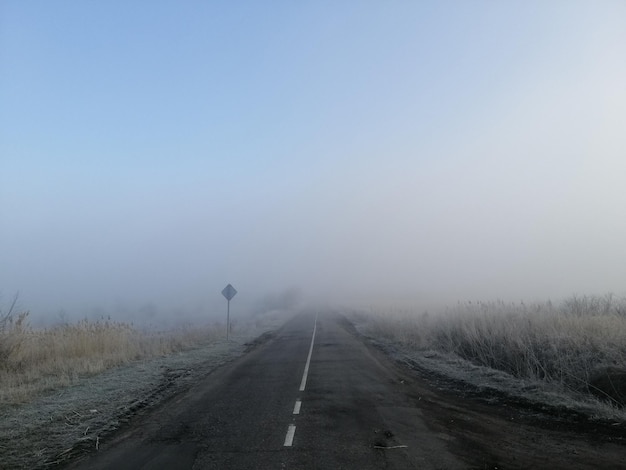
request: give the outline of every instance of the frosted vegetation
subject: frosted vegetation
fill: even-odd
[[[216,324],[183,326],[163,332],[143,330],[128,323],[112,321],[108,319],[94,320],[83,320],[73,323],[64,323],[47,328],[34,328],[29,325],[27,312],[17,312],[14,303],[0,313],[0,385],[0,403],[15,403],[26,402],[38,393],[77,383],[80,377],[98,374],[108,369],[137,360],[166,355],[212,342],[224,335],[224,326]]]
[[[412,312],[362,313],[354,317],[361,329],[371,336],[408,351],[444,354],[464,360],[475,365],[500,371],[520,380],[545,384],[574,395],[586,394],[603,400],[614,406],[623,407],[626,400],[626,298],[607,296],[572,297],[555,306],[550,302],[539,303],[468,302],[437,312],[416,313]],[[112,368],[135,361],[170,354],[215,342],[225,334],[223,324],[188,325],[161,332],[140,329],[130,324],[103,319],[60,324],[49,328],[32,328],[28,322],[28,313],[16,311],[14,303],[0,312],[0,404],[14,404],[26,402],[39,393],[74,384],[82,377],[95,375]],[[241,330],[259,325],[237,325]]]
[[[360,320],[366,333],[410,351],[429,351],[457,356],[476,365],[502,371],[518,379],[547,384],[571,394],[588,394],[604,400],[616,406],[624,406],[626,378],[626,299],[607,296],[572,297],[557,305],[547,302],[535,304],[494,302],[474,302],[460,303],[441,312],[416,314],[407,312],[361,314]]]

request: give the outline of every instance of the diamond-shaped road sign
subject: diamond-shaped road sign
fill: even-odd
[[[228,284],[221,292],[224,297],[229,301],[236,295],[237,291],[231,284]]]

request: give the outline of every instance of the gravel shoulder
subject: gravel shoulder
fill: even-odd
[[[228,363],[270,338],[273,334],[270,330],[233,338],[228,343],[224,340],[210,343],[171,355],[139,361],[109,370],[99,375],[84,378],[74,385],[41,395],[29,403],[17,406],[0,405],[0,469],[31,469],[50,468],[66,461],[89,448],[98,448],[101,442],[136,416],[188,388],[192,383],[211,374],[215,369]]]

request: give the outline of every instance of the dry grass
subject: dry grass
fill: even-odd
[[[413,350],[431,350],[455,354],[478,365],[500,370],[518,378],[549,383],[573,392],[590,392],[602,395],[603,391],[594,386],[595,377],[607,370],[624,370],[626,366],[626,299],[607,295],[600,297],[573,297],[556,306],[549,302],[528,305],[497,302],[471,302],[459,304],[440,313],[373,315],[367,319],[369,333],[373,336],[383,337]]]
[[[77,323],[60,325],[45,329],[34,329],[28,326],[28,312],[16,313],[14,303],[6,313],[0,315],[0,403],[18,403],[27,401],[35,394],[51,389],[72,384],[82,376],[96,374],[113,367],[140,359],[169,354],[215,340],[223,335],[222,329],[215,326],[189,326],[166,332],[144,332],[128,324],[108,320],[94,321],[83,320]]]

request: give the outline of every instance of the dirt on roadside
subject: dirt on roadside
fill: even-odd
[[[430,430],[447,442],[448,449],[465,462],[473,462],[472,469],[626,469],[626,420],[595,417],[584,409],[539,401],[512,393],[497,387],[481,386],[453,377],[435,369],[436,360],[427,362],[411,359],[411,355],[399,350],[393,345],[388,345],[366,337],[351,325],[348,330],[360,337],[379,353],[393,359],[401,375],[400,381],[406,388],[405,392],[421,411]]]
[[[626,469],[626,427],[624,423],[592,419],[577,412],[540,405],[492,393],[481,393],[469,385],[464,391],[459,385],[446,389],[440,378],[432,377],[427,372],[405,365],[415,382],[407,385],[418,401],[431,430],[448,437],[450,451],[468,461],[476,461],[476,468],[495,469]]]

